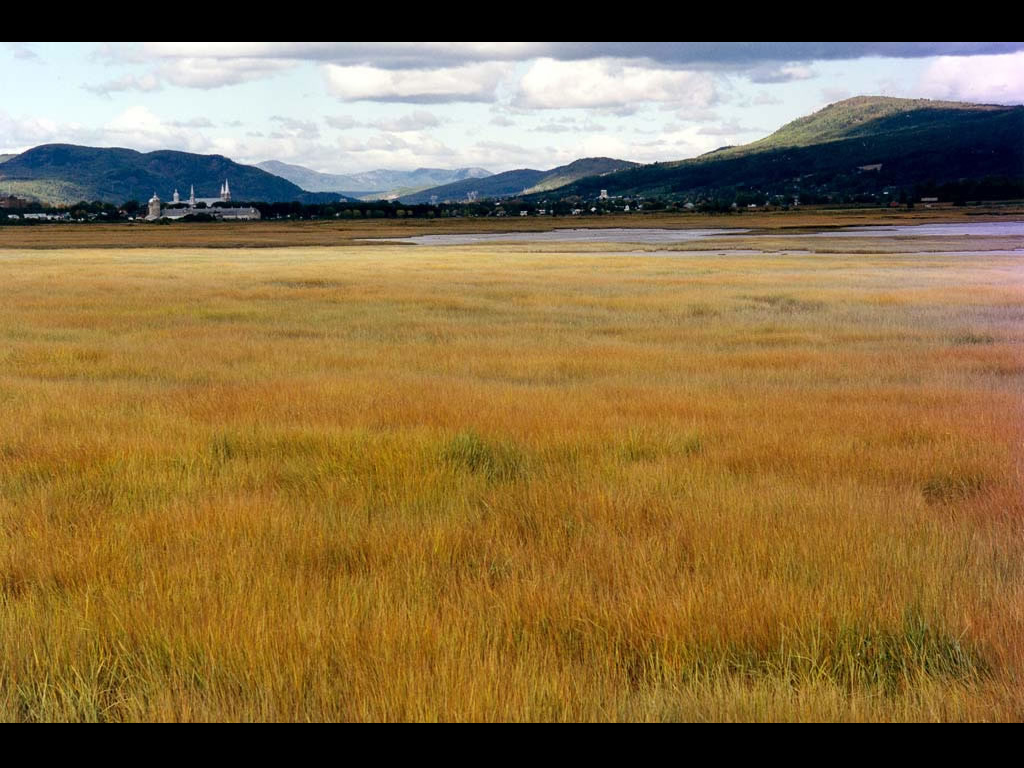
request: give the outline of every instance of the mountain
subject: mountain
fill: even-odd
[[[0,165],[8,161],[17,157],[17,155],[9,154],[0,154]]]
[[[947,124],[968,115],[990,114],[1007,110],[1003,107],[952,102],[901,99],[885,97],[856,97],[829,106],[809,116],[794,121],[768,137],[745,147],[730,148],[726,154],[738,155],[758,151],[790,147],[805,147],[849,139]]]
[[[588,158],[548,171],[542,171],[527,169],[510,171],[483,179],[474,179],[441,186],[401,197],[402,202],[408,204],[419,204],[428,203],[435,198],[441,202],[464,202],[474,195],[479,199],[512,197],[557,189],[585,177],[597,177],[625,169],[638,167],[636,163],[606,158]]]
[[[64,145],[44,145],[28,151],[0,165],[0,186],[17,194],[56,204],[98,200],[119,204],[131,199],[145,201],[155,192],[169,200],[175,188],[186,198],[193,183],[198,198],[216,198],[224,181],[229,180],[236,200],[250,202],[326,202],[338,200],[338,195],[310,195],[294,184],[257,168],[238,164],[224,157],[162,151],[145,154],[126,149],[106,149]]]
[[[996,177],[1024,182],[1024,107],[1007,107],[875,97],[861,97],[837,103],[788,125],[763,140],[745,146],[725,148],[696,159],[645,166],[607,176],[581,180],[558,190],[565,196],[596,196],[602,188],[614,195],[643,196],[705,197],[746,192],[756,195],[794,195],[815,196],[881,194],[883,190],[975,182]]]
[[[601,176],[639,166],[635,163],[605,158],[589,158],[579,160],[567,165],[547,172],[541,180],[531,188],[527,190],[526,194],[542,193],[560,188],[582,178]]]
[[[397,194],[402,191],[426,189],[469,179],[485,178],[493,174],[480,168],[468,168],[449,170],[425,168],[407,172],[388,170],[379,170],[360,174],[338,175],[320,173],[304,167],[275,161],[260,162],[256,167],[285,179],[310,192],[336,192],[358,197],[385,197],[392,193]]]
[[[506,172],[480,180],[467,180],[408,194],[400,198],[404,204],[427,204],[435,199],[440,202],[464,202],[472,198],[481,199],[511,197],[519,194],[541,182],[545,175],[543,171],[525,169]]]

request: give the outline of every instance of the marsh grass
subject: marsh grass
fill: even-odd
[[[997,341],[994,336],[987,334],[967,333],[956,336],[953,342],[957,345],[967,346],[980,345],[989,345],[993,344]]]
[[[318,248],[239,250],[0,252],[0,721],[926,720],[1020,720],[1024,715],[1024,499],[1020,392],[1024,390],[1023,271],[1012,256],[812,256],[658,257],[541,253],[507,246],[486,249]]]
[[[459,433],[446,446],[443,453],[443,460],[458,469],[482,476],[491,482],[511,482],[524,477],[528,472],[528,459],[516,446],[506,442],[490,442],[482,438],[473,431]]]
[[[945,473],[931,476],[924,485],[922,491],[925,498],[930,504],[941,504],[961,501],[980,494],[985,490],[986,481],[983,475],[963,473]]]

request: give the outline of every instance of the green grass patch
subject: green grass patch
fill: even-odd
[[[667,434],[652,433],[644,430],[634,430],[617,446],[617,456],[626,463],[652,463],[666,458],[695,456],[701,454],[705,447],[702,438],[697,433]]]
[[[764,296],[744,296],[743,299],[753,302],[757,307],[774,310],[783,314],[796,314],[822,311],[826,306],[824,302],[798,299],[790,296],[782,295],[768,295]]]
[[[525,454],[516,446],[510,443],[486,440],[476,433],[470,431],[457,434],[445,447],[442,458],[448,464],[462,470],[484,477],[490,482],[510,482],[523,478],[528,472],[528,463]]]
[[[986,479],[977,473],[937,473],[926,481],[922,488],[922,493],[925,499],[929,504],[936,505],[952,503],[973,497],[983,492],[986,486]]]
[[[614,653],[619,674],[623,675],[631,689],[639,690],[676,684],[716,684],[727,678],[739,678],[753,683],[766,680],[783,680],[796,689],[827,683],[849,693],[870,691],[893,698],[916,688],[925,680],[971,685],[988,678],[992,671],[980,650],[965,640],[948,634],[920,616],[908,615],[899,626],[888,628],[851,625],[829,633],[814,631],[789,638],[773,648],[728,644],[723,646],[691,648],[662,644],[649,640],[636,643],[620,642]]]
[[[955,337],[953,341],[956,346],[970,346],[989,345],[994,344],[996,340],[993,336],[986,334],[967,333]]]

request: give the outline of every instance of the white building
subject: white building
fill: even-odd
[[[168,220],[177,220],[200,213],[222,220],[244,221],[261,219],[261,213],[255,208],[228,207],[217,204],[230,203],[232,197],[229,182],[225,179],[219,198],[196,199],[194,184],[192,186],[186,207],[164,208],[161,200],[156,192],[148,204],[147,221]],[[172,206],[182,206],[179,193],[176,189],[172,198]],[[199,208],[199,204],[204,204],[205,208]]]

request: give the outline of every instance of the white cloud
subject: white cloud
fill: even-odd
[[[283,116],[273,116],[269,119],[278,124],[282,129],[271,136],[278,138],[295,138],[307,140],[317,140],[320,136],[320,131],[319,127],[315,122],[309,121],[305,121]]]
[[[329,116],[324,119],[329,126],[338,130],[345,131],[361,128],[374,129],[388,133],[413,133],[442,126],[444,121],[433,113],[425,111],[417,111],[400,117],[368,121],[361,121],[349,116]]]
[[[426,103],[493,101],[506,68],[498,64],[486,64],[443,69],[388,70],[370,66],[343,66],[330,65],[326,67],[328,89],[333,96],[346,101],[370,101]]]
[[[183,58],[166,63],[159,68],[158,74],[161,79],[179,87],[202,89],[212,89],[265,79],[297,66],[294,62],[281,60],[259,59]]]
[[[1007,55],[970,57],[947,57],[939,58],[929,66],[922,77],[920,88],[922,94],[932,98],[983,103],[1016,104],[1024,103],[1024,52]]]
[[[83,89],[104,96],[121,92],[140,92],[147,93],[162,90],[165,84],[187,88],[209,90],[268,79],[296,66],[296,62],[275,60],[234,60],[211,58],[188,58],[164,61],[150,71],[143,74],[129,74],[116,79],[96,84],[84,84]]]
[[[395,119],[383,120],[372,123],[372,127],[385,131],[402,133],[415,132],[442,126],[442,122],[437,116],[430,112],[424,111],[418,111]]]
[[[135,106],[123,111],[103,127],[108,141],[120,146],[128,146],[142,150],[157,150],[183,147],[182,138],[191,146],[199,144],[193,131],[183,131],[163,122],[158,116],[145,107]]]
[[[38,117],[13,117],[5,112],[0,110],[0,153],[19,153],[38,145],[53,142],[62,137],[62,126],[52,120]]]
[[[63,123],[44,117],[31,117],[13,118],[0,111],[0,151],[24,151],[36,146],[52,143],[66,143],[106,147],[124,147],[145,151],[169,149],[202,153],[207,152],[212,146],[207,137],[195,126],[166,122],[145,107],[137,106],[123,111],[99,127],[89,127],[76,123]]]
[[[423,167],[458,167],[474,164],[465,161],[466,153],[456,151],[437,139],[419,134],[406,134],[380,133],[365,139],[345,137],[338,140],[333,157],[324,167],[336,167],[338,151],[342,152],[345,159],[345,172],[360,172],[384,168],[395,169],[411,169]]]
[[[106,128],[111,131],[127,133],[136,132],[146,133],[166,130],[162,121],[151,111],[147,107],[137,106],[126,110],[107,123]]]
[[[524,60],[547,54],[557,43],[510,42],[148,42],[142,44],[142,49],[149,57],[166,58],[274,59],[335,63],[341,65],[363,65],[371,63],[386,68],[413,69],[449,66],[453,63]],[[117,49],[108,49],[105,54],[117,56]],[[137,51],[128,48],[130,55],[137,56]]]
[[[214,123],[209,119],[205,117],[197,117],[188,120],[176,121],[169,123],[172,127],[183,129],[190,129],[211,128],[215,127]]]
[[[516,102],[518,107],[537,109],[592,108],[630,110],[647,103],[670,103],[680,106],[706,108],[716,101],[717,96],[713,78],[706,74],[682,70],[660,69],[612,60],[599,60],[580,62],[562,62],[551,59],[541,59],[534,63],[522,80]]]
[[[23,42],[4,42],[2,45],[10,51],[14,58],[24,61],[30,61],[39,60],[39,57],[31,43]]]
[[[817,75],[810,66],[789,63],[781,66],[771,64],[755,67],[747,72],[747,76],[754,84],[775,84],[814,79]]]
[[[530,130],[535,133],[552,134],[569,133],[575,130],[571,125],[561,122],[552,121],[536,127]]]
[[[340,116],[327,116],[325,119],[328,125],[333,128],[344,131],[360,127],[363,125],[361,121],[346,115]]]
[[[762,129],[752,128],[741,124],[736,119],[712,125],[705,125],[699,128],[697,132],[698,136],[705,136],[718,138],[725,137],[735,140],[738,136],[767,135],[766,131]]]
[[[998,54],[1024,50],[1024,43],[1018,42],[149,42],[140,44],[106,44],[101,54],[108,57],[157,58],[283,59],[353,65],[373,64],[387,69],[449,67],[471,62],[504,61],[523,62],[539,58],[573,61],[607,58],[628,59],[647,59],[671,66],[734,67],[776,62],[838,60],[871,57],[913,58]]]
[[[574,133],[599,133],[607,130],[607,126],[594,120],[578,120],[574,117],[569,116],[556,120],[551,120],[530,130],[533,132],[547,134]]]
[[[779,97],[772,94],[767,91],[761,91],[750,99],[749,105],[756,106],[776,106],[784,103],[784,101]]]
[[[477,166],[491,168],[503,168],[507,169],[533,167],[538,166],[538,150],[525,147],[519,144],[494,141],[482,141],[465,148],[460,154],[460,166]],[[553,148],[546,148],[541,154],[547,159],[539,165],[549,165],[553,167],[559,163],[560,157]]]
[[[144,106],[133,106],[123,111],[91,134],[83,143],[105,146],[127,147],[145,152],[163,150],[173,150],[201,154],[218,153],[215,140],[210,138],[202,129],[212,126],[211,121],[201,118],[185,121],[168,121]]]
[[[845,88],[825,88],[821,90],[821,97],[826,103],[831,104],[843,101],[851,97],[853,94]]]
[[[146,74],[144,75],[127,75],[120,78],[95,85],[83,85],[84,90],[108,97],[111,93],[128,91],[151,92],[162,90],[161,80],[155,74]]]

